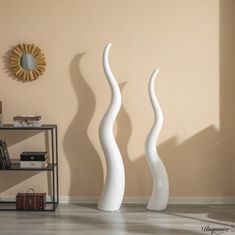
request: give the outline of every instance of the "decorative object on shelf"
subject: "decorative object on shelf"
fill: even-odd
[[[148,92],[149,90],[149,97],[153,108],[154,114],[154,122],[152,127],[147,137],[145,144],[145,152],[149,166],[151,171],[153,182],[153,187],[152,194],[147,206],[147,209],[152,210],[164,210],[167,206],[169,195],[169,185],[167,172],[165,167],[156,149],[156,145],[163,123],[163,117],[161,109],[159,103],[155,94],[155,90],[154,86],[156,77],[159,71],[159,70],[155,69],[152,74],[149,83]]]
[[[41,125],[41,116],[29,115],[19,115],[21,116],[16,116],[13,118],[13,122],[15,127],[40,127]]]
[[[0,101],[0,127],[4,126],[3,125],[3,119],[2,106],[2,101]]]
[[[23,168],[46,168],[48,165],[48,161],[47,152],[22,152],[20,156],[20,167]]]
[[[8,151],[6,142],[2,140],[0,140],[0,168],[2,169],[6,169],[10,168],[11,164],[11,162]]]
[[[35,193],[35,192],[33,188],[29,188],[26,193],[18,193],[16,196],[16,210],[44,210],[46,205],[46,193]],[[31,194],[30,192],[31,190]]]
[[[12,51],[9,60],[11,72],[19,79],[25,81],[31,81],[36,79],[41,75],[42,75],[45,70],[45,68],[46,64],[44,55],[41,51],[41,49],[33,44],[18,44]]]
[[[114,211],[119,209],[121,205],[123,199],[125,186],[125,176],[124,167],[121,154],[115,140],[113,133],[113,126],[117,115],[120,109],[121,105],[121,95],[119,87],[114,76],[113,75],[109,65],[108,55],[111,47],[111,42],[105,46],[103,57],[103,66],[105,74],[110,86],[112,93],[112,99],[108,109],[104,115],[99,128],[99,137],[100,141],[105,157],[107,169],[106,177],[103,191],[100,199],[98,205],[98,209],[106,211]]]

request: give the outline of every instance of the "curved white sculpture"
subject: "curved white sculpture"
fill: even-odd
[[[108,43],[105,47],[103,57],[103,65],[104,71],[112,91],[112,99],[110,104],[101,122],[99,129],[99,137],[102,148],[105,156],[106,164],[106,178],[103,191],[100,199],[98,205],[98,209],[106,211],[114,211],[119,209],[121,205],[123,199],[125,186],[125,176],[124,167],[121,154],[115,140],[113,133],[113,126],[116,118],[121,106],[121,95],[120,90],[115,78],[112,73],[109,64],[108,57],[110,48],[112,44]]]
[[[167,172],[164,165],[159,156],[156,149],[156,143],[160,133],[163,123],[163,117],[161,109],[155,94],[154,86],[156,77],[159,71],[159,70],[155,69],[152,74],[149,83],[149,95],[150,99],[154,112],[154,122],[152,127],[147,137],[145,144],[145,152],[151,172],[153,181],[153,187],[152,194],[147,206],[147,209],[152,210],[164,210],[167,206],[169,195],[169,185]]]

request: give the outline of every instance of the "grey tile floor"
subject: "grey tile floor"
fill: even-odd
[[[84,205],[60,204],[55,212],[0,212],[0,235],[29,235],[68,235],[72,234],[91,235],[120,235],[143,234],[156,234],[163,235],[172,234],[187,234],[191,235],[204,234],[217,235],[215,234],[235,235],[234,227],[235,225],[235,205],[205,205],[201,206],[179,205],[169,205],[166,211],[158,212],[152,212],[145,209],[144,205],[124,205],[118,212],[104,212],[97,210],[95,205]],[[212,233],[211,228],[218,230]],[[224,231],[217,231],[221,229]]]

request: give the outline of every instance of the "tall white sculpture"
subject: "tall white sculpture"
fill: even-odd
[[[147,137],[145,144],[145,152],[147,159],[151,172],[153,181],[153,185],[152,194],[147,206],[147,209],[152,210],[164,210],[167,206],[169,195],[169,186],[168,177],[166,169],[157,152],[156,145],[163,123],[163,117],[161,109],[155,94],[155,90],[154,86],[156,77],[159,71],[159,70],[155,69],[152,74],[150,79],[148,88],[150,100],[153,108],[154,114],[154,122],[152,127]]]
[[[110,86],[112,93],[112,97],[111,102],[101,122],[99,129],[99,137],[102,148],[105,156],[106,164],[106,178],[103,191],[100,199],[98,205],[98,209],[106,211],[114,211],[119,209],[121,205],[123,199],[125,186],[125,176],[124,167],[121,154],[115,140],[113,133],[113,126],[116,118],[121,106],[121,95],[119,87],[117,82],[110,69],[108,57],[110,48],[112,44],[110,43],[105,46],[103,57],[103,65],[104,71]]]

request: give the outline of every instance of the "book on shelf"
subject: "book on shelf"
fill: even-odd
[[[1,147],[0,145],[0,169],[5,169],[4,157],[4,153],[2,148]]]
[[[13,123],[15,127],[40,127],[41,125],[41,116],[29,115],[21,115],[19,116],[15,116],[13,119]]]
[[[0,140],[0,166],[2,169],[6,169],[10,168],[11,164],[11,159],[10,161],[9,153],[8,151],[6,142],[2,140]]]
[[[46,168],[48,165],[48,161],[47,152],[31,151],[24,151],[26,152],[22,152],[20,156],[20,167],[23,168]]]
[[[29,115],[18,115],[20,116],[15,116],[13,117],[13,121],[39,121],[41,120],[41,116]]]
[[[48,159],[47,159],[43,161],[20,161],[20,167],[23,168],[46,168],[48,165]]]
[[[24,151],[26,152],[22,152],[20,156],[20,161],[45,161],[47,158],[47,152],[31,151]]]

